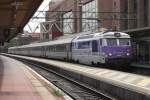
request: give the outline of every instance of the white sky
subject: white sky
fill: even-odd
[[[40,28],[39,23],[45,21],[44,16],[45,18],[45,13],[40,12],[36,12],[34,15],[34,17],[44,17],[39,19],[34,18],[36,19],[30,19],[29,23],[25,26],[24,30],[30,32],[40,32]],[[37,11],[44,11],[42,10],[47,11],[48,10],[49,4],[49,2],[52,0],[44,0],[42,4],[40,6]],[[30,27],[29,28],[29,26],[30,26]],[[31,29],[30,30],[30,28],[31,28]]]

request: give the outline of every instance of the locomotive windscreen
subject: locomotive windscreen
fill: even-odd
[[[114,38],[108,38],[106,39],[107,43],[107,46],[130,46],[131,45],[130,40],[129,38],[118,38],[120,39]]]
[[[122,46],[130,46],[131,45],[130,40],[131,39],[125,38],[120,38],[119,41],[119,45]]]
[[[107,46],[117,46],[117,39],[115,38],[109,38],[105,39],[107,40]]]

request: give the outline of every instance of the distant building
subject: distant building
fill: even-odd
[[[58,1],[52,0],[56,2],[50,2],[49,5],[49,10],[46,15],[46,20],[49,21],[53,20],[58,25],[60,29],[56,28],[54,29],[57,30],[62,30],[62,31],[64,35],[80,32],[91,30],[101,27],[104,27],[108,29],[116,30],[123,31],[121,30],[134,29],[139,28],[146,27],[150,26],[150,17],[148,17],[150,14],[150,1],[148,0],[60,0]]]
[[[18,45],[24,45],[29,44],[35,42],[39,42],[40,38],[40,33],[30,33],[26,32],[22,34],[20,34],[11,41],[16,42],[13,44]]]

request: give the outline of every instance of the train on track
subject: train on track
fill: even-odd
[[[74,61],[79,63],[88,64],[118,64],[127,65],[131,63],[132,59],[132,53],[131,38],[128,34],[121,32],[103,31],[105,32],[96,32],[88,34],[83,34],[62,38],[55,40],[47,42],[37,43],[21,46],[14,47],[10,47],[8,50],[8,53],[15,54],[30,56],[41,57],[45,57],[55,59],[59,59],[63,60]]]

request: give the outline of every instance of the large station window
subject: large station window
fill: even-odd
[[[65,34],[72,33],[73,33],[73,21],[74,23],[73,18],[73,12],[72,11],[65,13],[63,16],[63,31]]]
[[[98,0],[94,0],[82,6],[82,31],[88,31],[92,29],[96,29],[98,26],[98,19],[97,21],[98,17],[98,12],[97,14],[98,10],[97,3]]]

